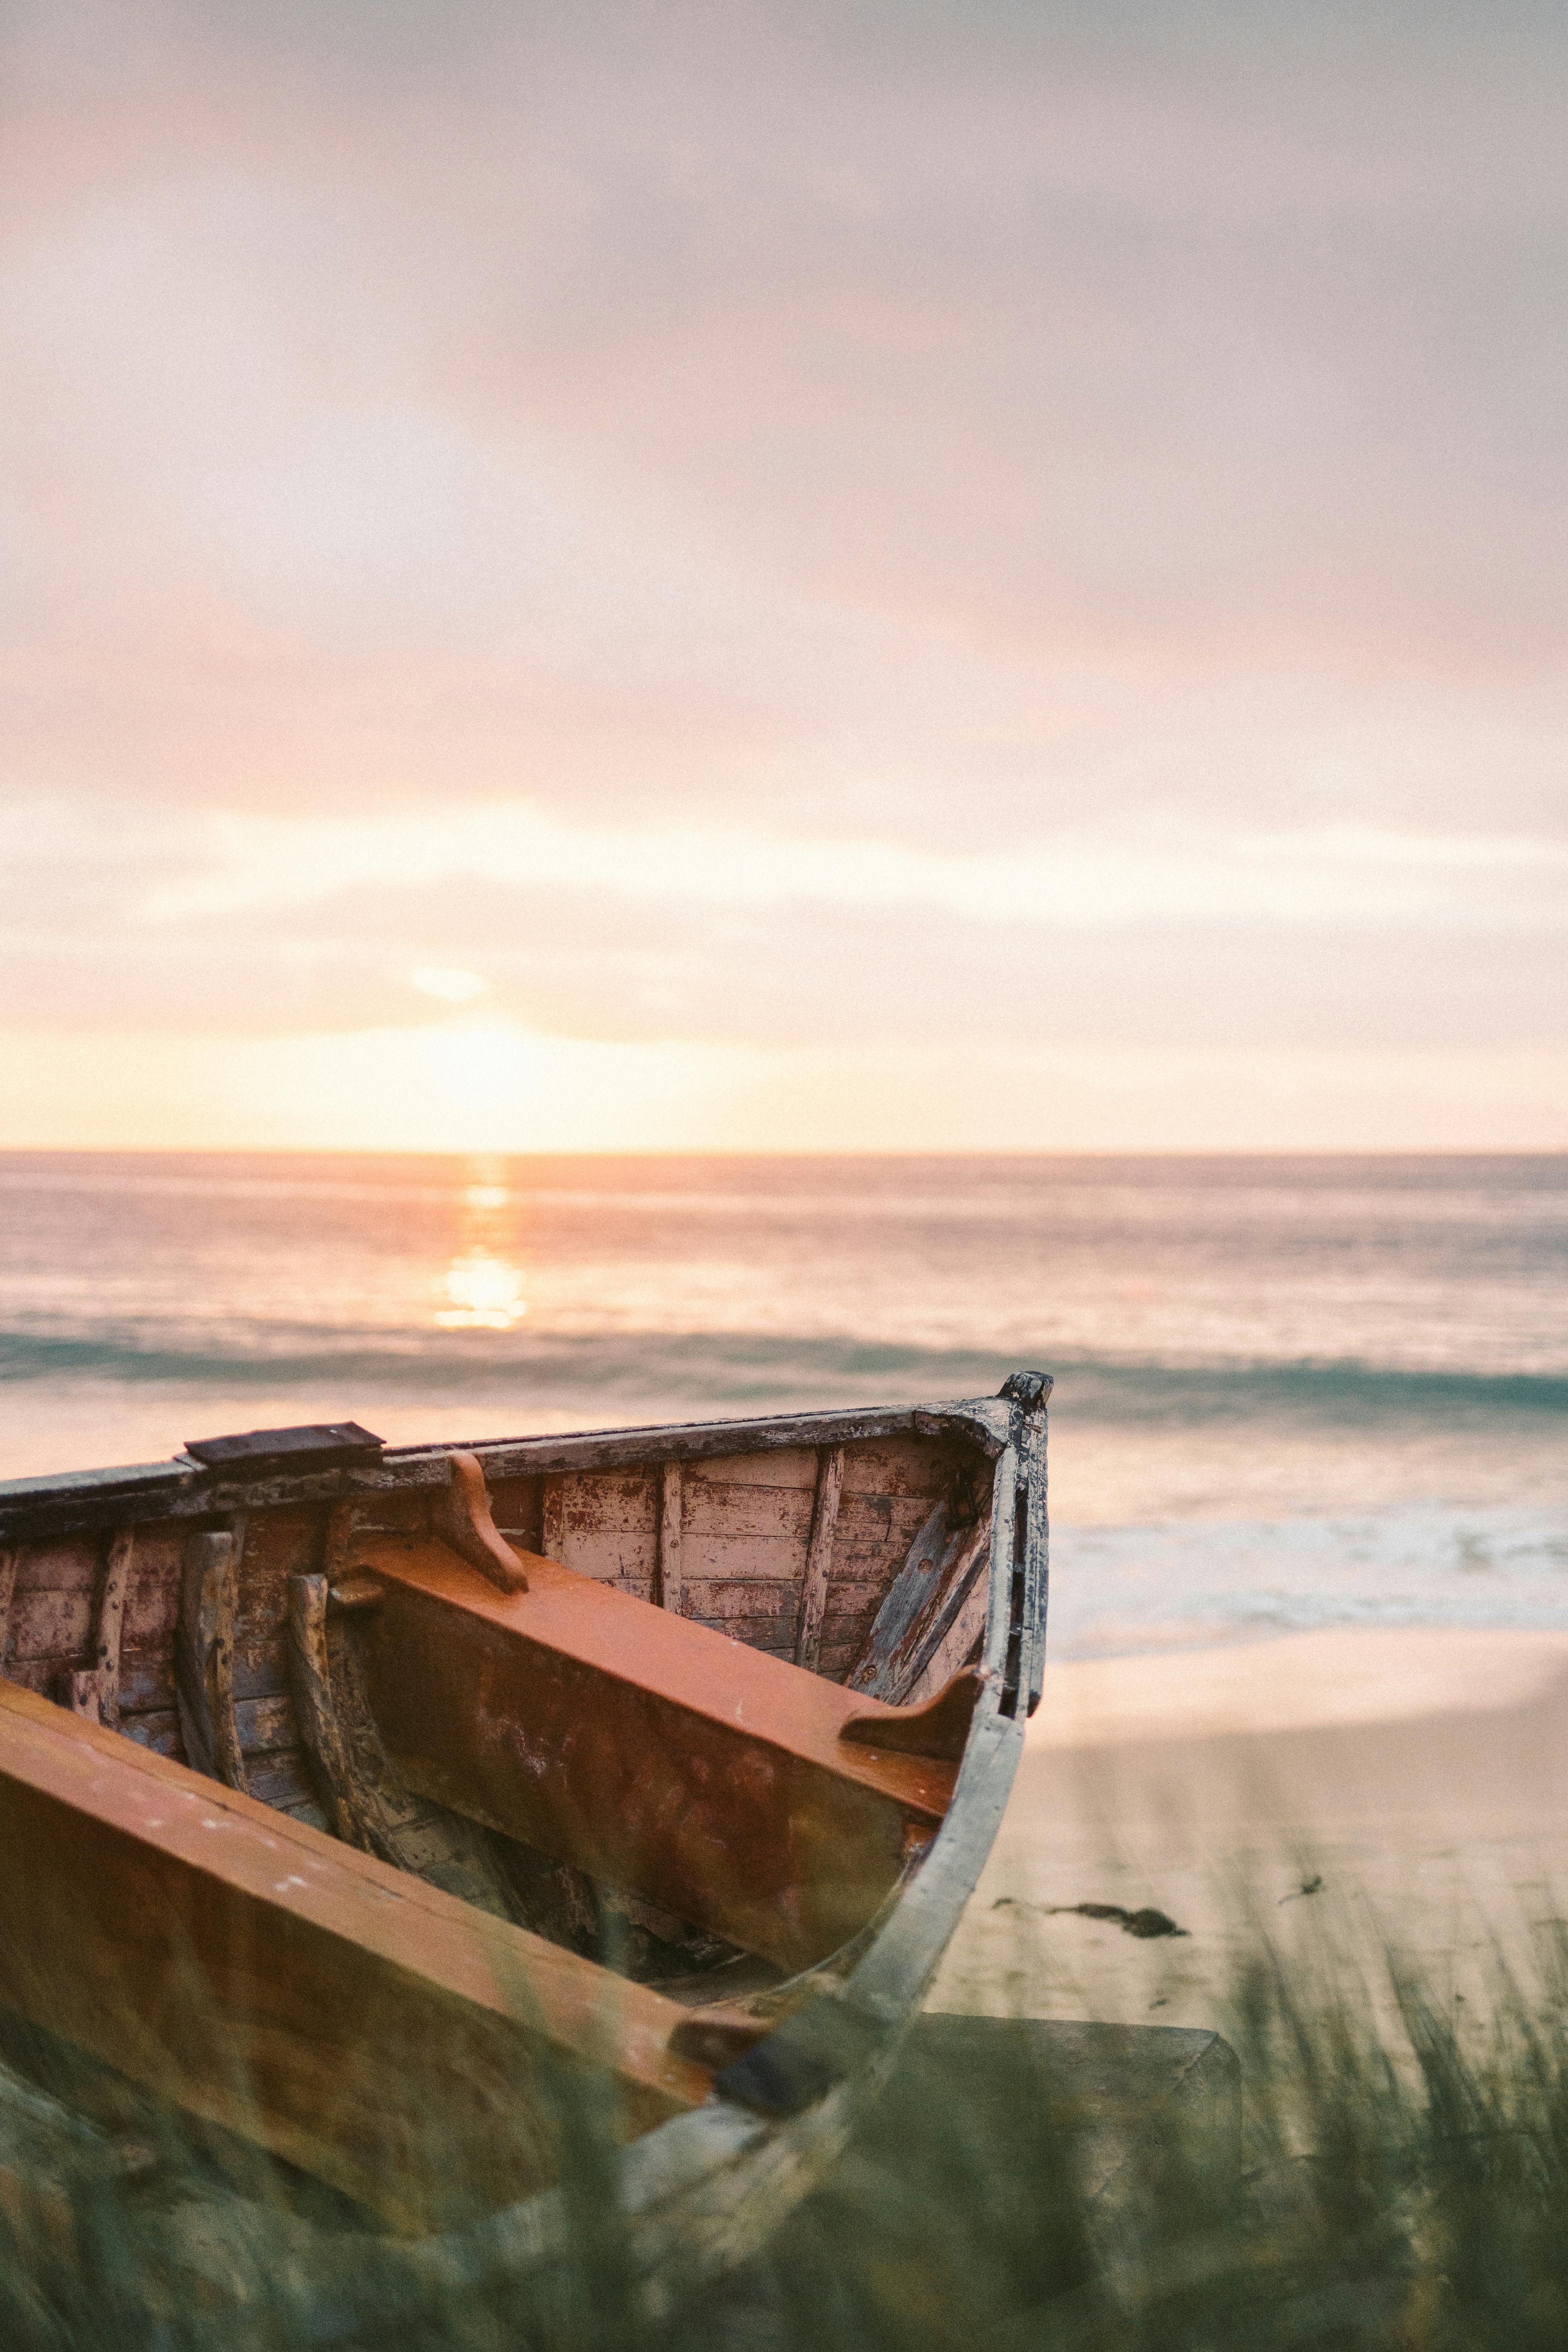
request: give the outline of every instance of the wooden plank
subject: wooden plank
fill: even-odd
[[[326,1515],[315,1508],[289,1508],[253,1513],[245,1517],[242,1556],[238,1563],[233,1638],[235,1696],[268,1696],[289,1688],[289,1587],[292,1575],[317,1571],[322,1564]]]
[[[566,1528],[557,1549],[550,1555],[581,1575],[635,1589],[644,1600],[651,1598],[656,1577],[658,1538],[654,1526],[636,1531],[579,1525]]]
[[[879,1582],[885,1587],[900,1568],[929,1510],[922,1498],[890,1505],[890,1516],[879,1515],[871,1522],[863,1517],[863,1498],[848,1498],[841,1504],[836,1547],[836,1580],[842,1578],[852,1584]]]
[[[99,1680],[96,1674],[89,1670],[72,1670],[64,1679],[62,1693],[63,1702],[72,1714],[97,1721],[100,1721]]]
[[[815,1491],[819,1459],[816,1448],[801,1445],[751,1454],[727,1454],[707,1459],[696,1458],[686,1464],[687,1475],[694,1489],[710,1483],[726,1486],[752,1485],[767,1487],[804,1490],[808,1498]]]
[[[498,1528],[509,1538],[530,1551],[543,1551],[542,1530],[542,1480],[535,1478],[498,1478],[489,1482],[492,1513]]]
[[[128,1587],[136,1545],[135,1530],[123,1528],[113,1533],[108,1549],[103,1578],[97,1601],[93,1659],[98,1683],[100,1718],[110,1730],[119,1727],[121,1637]]]
[[[750,1484],[704,1482],[691,1486],[687,1514],[688,1532],[700,1538],[731,1539],[741,1537],[788,1541],[795,1547],[797,1561],[803,1561],[814,1515],[816,1490]]]
[[[616,2076],[617,2129],[627,2138],[705,2100],[712,2077],[668,2046],[684,2010],[304,1825],[5,1684],[0,1687],[0,2001],[158,2094],[315,2173],[402,2230],[440,2227],[531,2194],[556,2168],[554,2116],[573,2070],[607,2058]]]
[[[557,1560],[562,1557],[568,1479],[566,1475],[558,1473],[544,1477],[542,1482],[541,1522],[542,1526],[541,1553],[544,1556]]]
[[[545,1479],[543,1485],[541,1519],[544,1553],[583,1575],[628,1587],[644,1599],[652,1599],[658,1571],[659,1511],[658,1473],[638,1470]]]
[[[845,1449],[844,1490],[847,1496],[912,1496],[931,1499],[945,1491],[953,1471],[953,1457],[951,1448],[917,1436],[895,1436],[848,1444]]]
[[[91,1589],[22,1589],[19,1576],[12,1604],[12,1671],[28,1660],[62,1659],[73,1666],[80,1665],[91,1632]]]
[[[154,1709],[174,1709],[176,1704],[173,1654],[139,1654],[122,1651],[121,1675],[121,1699],[122,1714]]]
[[[875,1610],[868,1609],[854,1619],[844,1621],[843,1625],[824,1635],[818,1671],[842,1680],[862,1655],[875,1616]]]
[[[266,1627],[249,1634],[237,1630],[233,1656],[233,1684],[237,1700],[277,1696],[288,1689],[286,1654],[275,1628]]]
[[[181,1588],[183,1552],[188,1528],[164,1524],[135,1528],[136,1542],[127,1584],[121,1645],[123,1654],[162,1652],[173,1667]]]
[[[291,1582],[289,1630],[295,1709],[306,1746],[316,1765],[321,1790],[332,1826],[339,1839],[369,1853],[382,1849],[385,1839],[377,1837],[379,1808],[361,1787],[339,1725],[331,1681],[326,1633],[328,1579],[320,1574],[296,1577]]]
[[[984,1634],[986,1607],[986,1580],[984,1574],[975,1579],[934,1647],[930,1650],[924,1664],[914,1674],[904,1694],[905,1704],[917,1705],[932,1696],[951,1677],[979,1658]]]
[[[825,1632],[822,1648],[820,1671],[847,1671],[859,1656],[875,1619],[876,1609],[869,1606],[853,1617],[847,1617]],[[839,1662],[830,1669],[829,1660]]]
[[[730,1617],[760,1617],[790,1624],[792,1650],[799,1607],[799,1581],[792,1578],[707,1578],[686,1580],[687,1613],[708,1620]]]
[[[822,1624],[827,1583],[831,1570],[845,1469],[845,1448],[836,1447],[822,1450],[805,1572],[800,1597],[795,1651],[796,1664],[814,1673],[819,1661]]]
[[[122,1707],[121,1727],[122,1735],[140,1745],[165,1756],[184,1759],[177,1713],[173,1709],[127,1713]]]
[[[657,1472],[641,1469],[588,1474],[563,1482],[558,1507],[563,1540],[570,1545],[575,1536],[587,1533],[608,1532],[652,1536],[658,1525],[658,1490]]]
[[[850,1575],[840,1570],[836,1562],[835,1572],[828,1584],[824,1623],[824,1639],[848,1621],[858,1618],[868,1609],[873,1612],[879,1607],[892,1580],[889,1565],[882,1562],[871,1575]]]
[[[785,1578],[799,1596],[799,1581],[806,1571],[806,1538],[811,1532],[811,1496],[803,1496],[806,1506],[799,1516],[799,1533],[792,1536],[718,1536],[697,1534],[688,1521],[683,1553],[688,1584],[693,1576],[754,1576]]]
[[[247,1761],[247,1779],[250,1793],[266,1805],[292,1812],[302,1806],[318,1807],[317,1787],[302,1749],[295,1748],[286,1750],[263,1753]],[[321,1827],[328,1827],[323,1814],[317,1813]]]
[[[290,1587],[290,1640],[295,1682],[294,1708],[313,1769],[309,1779],[328,1804],[331,1822],[348,1841],[502,1918],[515,1916],[492,1849],[473,1823],[411,1794],[391,1765],[364,1696],[355,1625],[360,1607],[380,1605],[381,1589],[357,1568],[363,1534],[349,1506],[331,1514],[326,1543],[329,1574],[296,1577]],[[466,1475],[452,1487],[465,1501],[461,1513],[443,1513],[443,1540],[451,1548],[455,1533],[465,1561],[506,1591],[527,1591],[519,1562],[510,1559],[507,1584],[493,1574],[492,1553],[499,1542],[476,1466],[458,1456]],[[349,1590],[358,1592],[357,1603],[344,1599]]]
[[[841,1500],[839,1542],[847,1556],[864,1555],[878,1558],[893,1537],[900,1517],[917,1527],[927,1515],[930,1506],[921,1499],[904,1505],[901,1514],[894,1497],[883,1495],[845,1495]]]
[[[41,1539],[20,1548],[14,1586],[18,1595],[48,1592],[69,1592],[90,1597],[98,1577],[100,1556],[99,1539],[89,1533],[75,1533]]]
[[[662,1466],[656,1591],[652,1597],[664,1608],[678,1616],[685,1612],[683,1548],[685,1505],[684,1468],[679,1460],[672,1460]]]
[[[292,1704],[286,1695],[275,1695],[235,1703],[236,1729],[248,1765],[256,1755],[298,1747],[300,1733]]]
[[[793,1611],[777,1618],[706,1618],[693,1614],[690,1621],[717,1633],[730,1642],[742,1645],[760,1654],[795,1663],[796,1613]]]
[[[5,1679],[20,1687],[29,1689],[41,1696],[52,1696],[58,1686],[75,1668],[75,1657],[56,1654],[36,1659],[12,1659],[7,1665]]]
[[[849,1685],[895,1704],[906,1703],[936,1652],[957,1623],[982,1578],[989,1532],[988,1518],[953,1528],[945,1501],[933,1507],[919,1530],[868,1634],[864,1648],[847,1677]]]
[[[177,1699],[185,1754],[195,1769],[241,1790],[247,1787],[246,1768],[236,1720],[233,1663],[238,1565],[247,1529],[242,1519],[229,1530],[195,1533],[187,1543],[184,1571],[176,1676]]]
[[[689,1612],[692,1621],[720,1633],[728,1640],[795,1662],[796,1614],[793,1608],[772,1616],[710,1616]]]
[[[384,1599],[360,1620],[363,1671],[371,1711],[398,1771],[414,1790],[789,1968],[818,1960],[865,1924],[902,1871],[906,1832],[940,1822],[953,1784],[952,1765],[840,1745],[839,1726],[867,1705],[813,1675],[534,1556],[525,1559],[529,1591],[502,1596],[436,1544],[372,1549]]]
[[[4,1675],[10,1654],[12,1606],[21,1547],[15,1545],[0,1546],[0,1675]]]

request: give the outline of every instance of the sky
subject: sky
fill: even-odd
[[[0,1145],[502,1150],[1549,1149],[1568,1147],[1568,16],[1559,6],[981,0],[532,7],[517,0],[5,0],[0,51]]]

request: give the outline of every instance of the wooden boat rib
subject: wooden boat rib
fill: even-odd
[[[620,2195],[638,2273],[655,2306],[749,2254],[830,2161],[913,2018],[992,1843],[1040,1682],[1047,1599],[1046,1378],[1015,1373],[995,1400],[430,1448],[385,1448],[353,1425],[200,1443],[167,1465],[0,1485],[0,1824],[11,1866],[0,1880],[0,2001],[5,2012],[325,2182],[403,2240],[397,2260],[431,2283],[481,2245],[492,2273],[550,2259],[562,2084],[592,2065],[615,2085]]]

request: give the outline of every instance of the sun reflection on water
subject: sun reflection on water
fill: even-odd
[[[502,1331],[513,1328],[528,1313],[521,1266],[516,1262],[513,1202],[503,1161],[486,1158],[473,1160],[460,1203],[459,1246],[445,1274],[443,1288],[447,1304],[437,1311],[435,1320],[439,1328]]]

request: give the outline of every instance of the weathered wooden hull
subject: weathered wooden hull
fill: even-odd
[[[831,2157],[912,2018],[991,1844],[1040,1679],[1046,1589],[1045,1381],[1018,1374],[997,1401],[482,1444],[477,1521],[446,1449],[399,1449],[331,1468],[190,1462],[0,1487],[0,1828],[12,1863],[0,1891],[0,2003],[195,2115],[251,2137],[416,2240],[398,2257],[437,2278],[458,2230],[504,2271],[551,2259],[552,2102],[570,2070],[596,2063],[613,2082],[623,2204],[653,2304],[747,2255]]]

